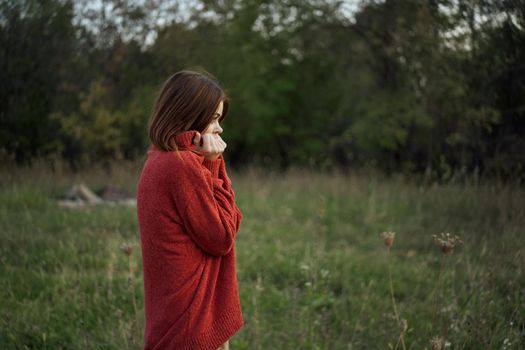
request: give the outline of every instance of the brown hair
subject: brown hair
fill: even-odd
[[[148,128],[150,141],[158,148],[165,151],[177,150],[173,137],[179,133],[190,130],[196,130],[202,133],[212,121],[215,113],[221,101],[223,102],[223,112],[220,121],[224,119],[228,111],[229,99],[214,77],[204,71],[183,70],[172,75],[164,84],[156,100],[153,112],[150,117]]]

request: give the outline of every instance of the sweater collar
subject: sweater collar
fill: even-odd
[[[194,130],[185,131],[175,135],[175,141],[177,146],[179,150],[186,150],[193,151],[194,146],[193,143],[193,138],[198,132]],[[148,153],[154,151],[161,152],[163,151],[153,144],[148,148]],[[201,162],[204,161],[204,157],[197,152],[193,152],[201,158]]]
[[[189,130],[191,131],[187,131],[177,134],[175,137],[175,141],[177,145],[178,148],[184,149],[188,149],[193,147],[193,139],[198,132],[194,130]]]

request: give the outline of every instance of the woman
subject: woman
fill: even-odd
[[[243,325],[236,273],[234,243],[243,216],[235,203],[235,198],[222,156],[227,144],[219,137],[223,130],[220,125],[228,110],[228,98],[215,80],[206,74],[190,71],[181,71],[170,77],[164,84],[157,99],[149,124],[149,137],[152,144],[137,187],[137,212],[140,231],[143,266],[146,326],[144,349],[209,350],[228,349],[228,341]]]

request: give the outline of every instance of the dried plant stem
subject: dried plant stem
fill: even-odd
[[[398,349],[398,347],[400,343],[401,342],[403,349],[405,349],[404,340],[403,336],[404,337],[403,333],[401,333],[397,341],[396,345],[394,349]]]
[[[395,300],[393,286],[391,274],[391,269],[390,264],[388,265],[389,281],[390,287],[391,299],[393,306],[396,319],[398,322],[400,321],[396,303]],[[390,257],[390,253],[389,251],[389,255]]]
[[[398,328],[399,326],[401,321],[399,315],[394,295],[393,282],[392,283],[391,268],[390,263],[391,257],[391,253],[389,248],[388,250],[388,267],[389,279],[391,298],[395,316],[397,322]],[[403,350],[407,350],[404,341],[404,334],[405,333],[401,332],[396,345],[395,349],[397,349],[400,342],[402,346]]]
[[[367,286],[366,291],[363,302],[361,304],[361,308],[357,316],[355,324],[352,332],[350,337],[351,341],[354,341],[356,332],[358,331],[358,327],[360,326],[359,320],[360,320],[368,301],[369,293],[370,289],[373,284],[373,280],[370,280],[370,281]]]
[[[130,349],[130,347],[128,341],[128,336],[126,328],[122,319],[119,319],[119,328],[124,339],[126,349]]]
[[[435,288],[433,292],[433,296],[432,315],[432,331],[434,332],[436,325],[437,312],[438,296],[438,291],[440,286],[441,280],[441,275],[443,274],[445,261],[445,254],[441,255],[440,263],[440,267],[438,275],[437,282]]]
[[[132,293],[132,301],[134,310],[135,320],[135,324],[138,330],[138,316],[136,300],[135,289],[134,282],[134,278],[131,261],[131,255],[128,255],[128,259],[129,277],[129,282]]]
[[[258,314],[257,297],[255,292],[252,296],[253,314],[253,329],[255,342],[258,344],[256,349],[261,349],[261,345],[259,339],[259,318]]]

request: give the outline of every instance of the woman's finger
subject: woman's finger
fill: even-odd
[[[221,149],[224,150],[227,146],[226,142],[219,136],[218,135],[218,139]]]
[[[201,150],[204,152],[209,152],[210,148],[210,140],[208,136],[209,135],[204,134],[203,137],[203,143],[201,147]]]
[[[217,146],[215,136],[211,134],[205,134],[205,145],[203,146],[203,150],[207,153],[214,154],[212,153],[217,153]]]
[[[214,138],[215,153],[222,153],[223,149],[223,148],[220,137],[217,135],[218,136]]]
[[[212,134],[206,133],[202,135],[202,145],[200,148],[201,152],[206,155],[218,155],[224,152],[225,148],[226,148],[226,144],[218,134]]]

